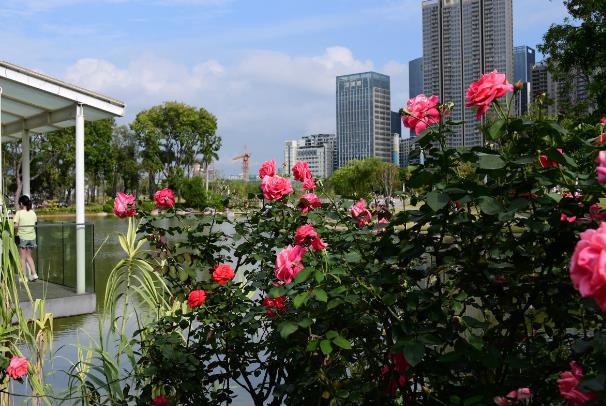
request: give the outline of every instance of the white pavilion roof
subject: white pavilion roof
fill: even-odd
[[[87,121],[92,121],[124,115],[125,104],[120,101],[80,87],[72,85],[37,72],[0,60],[0,83],[1,93],[0,118],[1,131],[3,141],[20,139],[24,130],[35,132],[50,132],[75,125],[76,104],[83,104],[84,116]]]

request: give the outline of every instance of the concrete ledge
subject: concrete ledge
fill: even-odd
[[[59,298],[47,298],[45,301],[44,309],[46,313],[52,313],[54,318],[68,317],[93,313],[96,311],[96,295],[92,293]],[[26,318],[31,318],[33,310],[32,307],[32,303],[27,301],[25,302],[20,302],[21,308]]]

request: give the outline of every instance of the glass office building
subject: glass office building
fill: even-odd
[[[535,50],[527,46],[524,45],[515,47],[513,52],[514,58],[514,84],[521,80],[523,83],[523,87],[518,96],[515,104],[517,112],[520,115],[528,111],[528,107],[531,101],[530,88],[529,82],[531,82],[532,76],[532,68],[535,64]]]
[[[373,72],[368,72],[336,77],[336,113],[338,166],[342,168],[349,160],[377,157],[387,162],[391,162],[391,152],[392,142],[391,131],[390,80],[389,76]]]
[[[471,83],[479,79],[481,75],[495,69],[502,73],[506,73],[510,82],[513,80],[513,31],[512,0],[422,0],[423,36],[423,88],[426,95],[437,95],[442,103],[454,102],[455,106],[450,117],[454,120],[465,120],[465,125],[453,127],[454,133],[448,137],[447,144],[452,147],[481,145],[484,141],[478,127],[474,109],[464,107],[466,90]]]

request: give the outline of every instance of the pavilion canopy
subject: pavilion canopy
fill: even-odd
[[[64,128],[75,126],[76,105],[82,105],[84,109],[85,120],[92,121],[124,115],[125,103],[120,101],[77,86],[71,85],[43,74],[0,60],[0,84],[2,102],[0,119],[3,140],[13,140],[20,139],[24,131],[37,132],[49,132]]]

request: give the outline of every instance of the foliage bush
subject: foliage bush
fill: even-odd
[[[391,214],[369,212],[361,199],[353,206],[324,194],[320,185],[315,191],[327,202],[322,204],[306,191],[304,201],[285,178],[266,176],[256,197],[263,206],[232,221],[219,216],[184,219],[169,210],[152,217],[141,209],[137,241],[132,227],[120,243],[129,254],[112,281],[121,281],[123,295],[138,294],[151,309],[129,344],[137,348],[130,384],[120,388],[125,400],[142,405],[163,403],[192,405],[229,403],[236,397],[245,397],[253,404],[417,404],[462,405],[511,404],[529,401],[538,404],[564,404],[564,395],[603,405],[605,398],[606,367],[603,313],[593,299],[583,299],[572,284],[568,267],[581,231],[594,228],[606,218],[600,202],[604,187],[595,178],[595,156],[603,147],[604,125],[584,124],[568,129],[541,116],[530,119],[509,116],[510,104],[494,103],[495,115],[482,126],[487,146],[455,149],[446,148],[446,138],[463,123],[450,120],[452,105],[437,104],[441,117],[424,131],[419,142],[426,154],[425,164],[415,168],[406,183],[415,209]],[[218,264],[231,264],[237,276],[224,284],[212,271]],[[599,272],[606,272],[606,266],[599,262],[594,283],[603,288]],[[151,244],[146,257],[141,249],[146,240]],[[161,222],[156,220],[177,217],[179,222]],[[109,291],[121,292],[111,281]],[[594,255],[604,255],[605,243]],[[124,308],[122,326],[130,311]]]
[[[567,269],[580,230],[595,226],[604,216],[596,206],[603,190],[594,177],[595,137],[602,128],[590,124],[567,130],[554,121],[513,118],[504,114],[482,127],[490,146],[467,149],[445,149],[445,138],[461,123],[444,120],[429,129],[420,141],[427,154],[425,165],[415,168],[408,182],[419,210],[398,212],[386,224],[373,215],[370,223],[360,222],[341,201],[331,201],[305,214],[298,206],[297,196],[264,202],[263,208],[233,222],[233,234],[224,233],[228,221],[219,217],[205,218],[192,226],[161,228],[149,217],[140,225],[140,233],[157,242],[154,267],[172,292],[172,306],[140,330],[141,355],[136,370],[138,404],[148,404],[160,392],[176,404],[219,404],[246,393],[254,404],[389,404],[487,404],[517,388],[531,388],[534,401],[542,404],[563,402],[556,381],[572,360],[586,368],[580,388],[591,389],[598,403],[606,376],[603,361],[603,315],[592,300],[583,300],[573,287]],[[318,252],[309,248],[302,259],[303,268],[289,284],[278,281],[275,271],[277,252],[294,243],[298,227],[308,224],[329,247]],[[222,286],[211,279],[213,265],[232,262],[238,277]],[[208,297],[202,306],[191,308],[184,304],[189,292],[203,289]],[[282,306],[270,305],[278,298],[286,298]],[[442,116],[447,116],[449,106],[441,105]],[[580,222],[566,221],[574,215]]]

